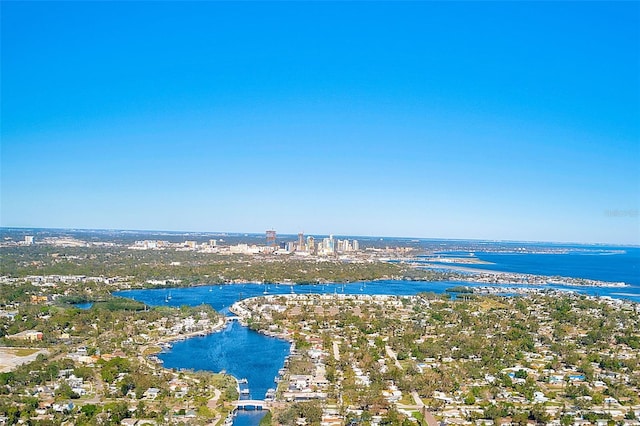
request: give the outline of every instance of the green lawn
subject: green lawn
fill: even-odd
[[[9,350],[16,356],[21,357],[25,357],[33,354],[39,351],[39,349],[25,348],[17,348]]]

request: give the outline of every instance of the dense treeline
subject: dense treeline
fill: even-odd
[[[44,246],[5,248],[0,255],[0,275],[15,277],[25,277],[31,275],[83,275],[87,276],[128,277],[138,281],[175,279],[183,281],[182,285],[199,284],[215,284],[239,280],[273,282],[291,281],[298,283],[365,281],[391,277],[426,280],[440,280],[454,278],[456,274],[417,270],[403,265],[380,262],[350,263],[334,259],[318,262],[313,259],[296,259],[290,256],[278,257],[274,256],[224,255],[170,250],[158,251],[142,251],[119,248],[57,248]]]

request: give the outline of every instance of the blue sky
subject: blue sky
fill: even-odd
[[[285,234],[298,232],[445,238],[467,238],[640,244],[640,2],[320,2],[234,3],[200,2],[1,2],[1,58],[1,226],[145,229],[256,232],[271,228]]]

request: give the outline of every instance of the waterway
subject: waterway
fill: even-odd
[[[448,288],[460,285],[475,287],[501,287],[492,284],[449,281],[432,282],[416,281],[387,280],[372,281],[343,284],[320,284],[294,285],[272,284],[266,285],[253,283],[164,289],[130,290],[117,292],[113,295],[134,299],[150,306],[194,306],[205,303],[210,305],[216,310],[226,314],[233,303],[251,297],[261,296],[267,294],[287,294],[291,293],[306,294],[352,294],[409,296],[424,292],[442,293]],[[554,284],[542,285],[514,285],[506,286],[539,289],[553,289],[573,292],[593,296],[606,296],[631,300],[640,303],[640,287],[635,285],[628,287],[594,287],[559,285]]]
[[[282,340],[268,337],[240,325],[237,321],[232,321],[220,332],[201,337],[196,337],[174,343],[172,350],[159,354],[165,368],[204,370],[214,371],[218,372],[224,370],[238,379],[247,378],[249,394],[246,399],[264,399],[268,388],[275,388],[274,378],[278,375],[278,370],[284,366],[284,360],[290,351],[290,344]]]
[[[291,345],[287,342],[256,333],[234,322],[220,332],[175,343],[171,351],[159,355],[167,368],[183,368],[219,372],[223,370],[237,378],[247,378],[251,399],[263,399],[267,389],[275,387],[274,379],[282,365]],[[229,314],[229,307],[235,302],[246,298],[272,294],[307,293],[322,294],[413,295],[423,292],[442,293],[448,288],[458,285],[492,287],[498,286],[455,281],[435,282],[381,280],[346,284],[287,285],[283,284],[239,284],[206,286],[182,288],[120,291],[114,295],[135,299],[150,306],[194,306],[205,303],[225,314]],[[560,285],[530,286],[516,286],[543,289],[548,288],[575,292],[588,295],[627,299],[640,303],[640,287],[635,277],[637,264],[618,258],[613,262],[626,267],[612,274],[598,274],[588,277],[608,281],[624,281],[632,285],[624,288],[564,286]],[[483,260],[494,261],[486,268],[508,271],[515,268],[512,263],[521,261],[516,257],[503,257],[509,255],[485,253],[477,256]],[[521,264],[517,271],[547,275],[552,270],[561,271],[553,268],[547,269],[535,266],[544,259],[536,257],[562,256],[566,255],[541,254],[528,256],[529,264]],[[264,414],[260,412],[240,412],[233,422],[238,426],[257,425]],[[577,260],[571,260],[580,264],[586,262],[584,258]],[[623,274],[626,280],[615,280]],[[575,273],[562,275],[574,277]]]
[[[461,264],[461,266],[468,266],[478,269],[484,269],[505,272],[590,279],[611,282],[623,282],[640,290],[640,248],[636,247],[602,246],[561,245],[533,247],[524,245],[523,249],[534,250],[538,249],[542,252],[531,253],[482,251],[473,253],[456,251],[447,251],[436,253],[442,257],[473,257],[488,263],[482,264]],[[543,252],[550,249],[561,250],[563,252]]]

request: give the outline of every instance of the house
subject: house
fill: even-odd
[[[6,337],[10,339],[20,340],[27,341],[41,341],[43,338],[43,333],[39,331],[33,330],[27,330],[16,334],[7,336]]]
[[[154,400],[156,399],[160,392],[160,389],[151,387],[153,388],[148,388],[143,394],[143,396],[145,399]]]
[[[49,300],[47,295],[31,295],[31,303],[36,304],[45,303]]]
[[[74,409],[74,404],[71,402],[68,402],[64,403],[57,403],[53,404],[53,410],[60,413],[65,412],[69,412]]]

